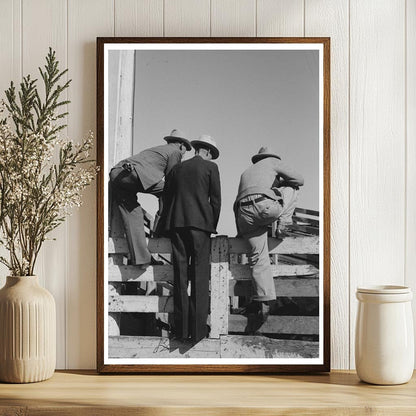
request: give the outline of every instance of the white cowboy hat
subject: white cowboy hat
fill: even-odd
[[[173,130],[172,130],[171,134],[165,137],[164,138],[165,141],[169,143],[174,142],[180,142],[184,144],[188,152],[192,149],[192,148],[191,144],[188,139],[185,138],[186,135],[180,130],[179,129],[175,129]]]
[[[258,153],[253,156],[252,159],[251,158],[253,164],[265,158],[272,157],[276,158],[280,160],[282,159],[277,155],[277,154],[267,147],[261,147],[258,152]]]
[[[219,151],[217,147],[217,145],[215,141],[211,136],[207,135],[202,135],[196,140],[191,141],[192,146],[196,149],[201,148],[206,148],[210,150],[212,157],[213,160],[218,158],[219,156]]]

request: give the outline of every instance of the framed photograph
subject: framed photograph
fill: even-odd
[[[330,38],[97,38],[97,159],[100,166],[97,197],[97,370],[103,373],[261,373],[330,371]]]

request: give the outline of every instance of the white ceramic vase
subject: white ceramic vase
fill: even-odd
[[[355,361],[357,374],[361,380],[368,383],[384,385],[402,384],[408,382],[412,376],[414,365],[414,335],[411,302],[413,295],[410,288],[402,286],[375,286],[367,288],[358,288],[356,295],[359,301],[356,328],[355,351]]]
[[[0,381],[14,383],[23,383],[36,382],[48,379],[53,375],[56,363],[56,314],[54,297],[45,289],[40,287],[36,276],[24,276],[20,277],[8,276],[5,285],[0,291]]]

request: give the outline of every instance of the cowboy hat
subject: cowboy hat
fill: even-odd
[[[165,141],[169,143],[174,142],[179,142],[184,144],[188,152],[192,149],[191,143],[185,138],[185,134],[181,131],[179,129],[175,129],[173,130],[172,130],[171,134],[165,137],[164,138]]]
[[[253,156],[252,159],[251,158],[253,164],[265,158],[272,157],[277,158],[280,160],[282,159],[275,153],[270,149],[267,147],[261,147],[258,152],[258,153]]]
[[[212,137],[208,135],[202,135],[196,140],[191,141],[192,146],[196,149],[201,148],[205,148],[210,150],[212,157],[213,160],[218,158],[219,156],[219,151],[217,147],[216,143]]]

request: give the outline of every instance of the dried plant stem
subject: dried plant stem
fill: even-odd
[[[5,264],[14,276],[33,275],[36,262],[41,248],[49,233],[61,224],[70,213],[72,207],[81,205],[81,193],[94,179],[96,172],[95,162],[88,157],[93,144],[92,133],[79,144],[59,139],[59,133],[66,125],[60,121],[68,114],[60,109],[70,102],[59,98],[68,87],[71,81],[60,83],[67,70],[60,71],[54,52],[50,48],[44,69],[39,68],[45,91],[43,98],[39,94],[36,79],[31,79],[30,75],[23,78],[18,92],[12,82],[6,93],[7,101],[0,108],[0,139],[0,243],[9,251],[9,258],[0,257],[0,263]]]

